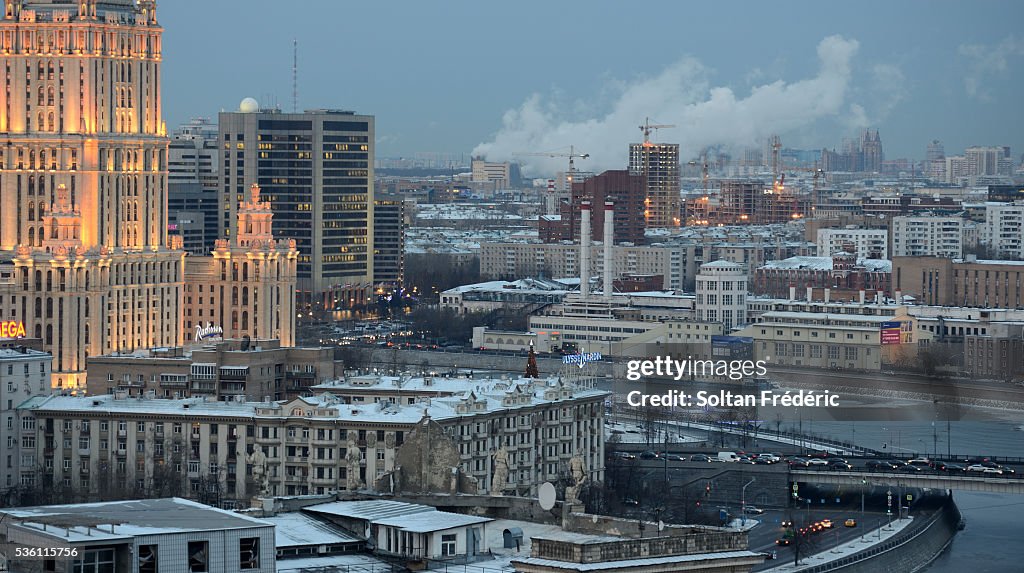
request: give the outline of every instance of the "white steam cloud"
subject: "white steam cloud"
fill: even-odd
[[[992,97],[985,85],[991,78],[1004,76],[1008,73],[1011,59],[1024,56],[1024,42],[1012,35],[1003,39],[998,45],[983,45],[973,44],[959,46],[959,54],[967,60],[968,69],[964,76],[965,90],[970,97],[983,101],[991,101]]]
[[[858,104],[846,104],[851,76],[851,62],[858,48],[858,41],[830,35],[817,45],[819,68],[816,76],[790,83],[781,80],[754,87],[746,97],[739,97],[728,87],[709,87],[705,70],[696,60],[685,58],[670,66],[657,76],[630,84],[603,117],[578,121],[566,120],[555,106],[546,104],[538,94],[531,95],[519,108],[505,112],[501,128],[492,141],[478,145],[472,152],[493,161],[516,160],[523,164],[525,175],[549,174],[567,169],[565,158],[515,157],[516,152],[567,152],[571,145],[580,153],[589,153],[591,158],[577,162],[577,169],[598,172],[607,169],[623,169],[627,164],[628,144],[643,141],[638,126],[649,116],[653,123],[675,124],[676,128],[652,135],[652,141],[680,142],[682,159],[695,156],[705,147],[713,145],[735,146],[752,145],[764,137],[806,127],[823,118],[837,116],[844,123],[862,124],[864,111]],[[849,122],[848,115],[860,116]]]

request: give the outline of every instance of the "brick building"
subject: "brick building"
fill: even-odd
[[[892,262],[881,259],[857,259],[854,255],[847,253],[839,253],[829,257],[792,257],[779,261],[771,261],[755,270],[751,288],[752,294],[783,298],[789,296],[791,287],[802,289],[808,287],[819,289],[829,288],[837,300],[846,295],[861,291],[890,293]]]

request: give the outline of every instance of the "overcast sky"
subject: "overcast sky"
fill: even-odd
[[[684,158],[707,145],[743,145],[777,132],[788,148],[831,148],[868,127],[879,129],[887,158],[924,156],[926,142],[940,138],[950,155],[970,145],[1010,145],[1016,161],[1024,150],[1024,28],[1024,1],[1007,1],[691,2],[651,0],[641,3],[582,0],[491,2],[454,0],[366,2],[300,0],[286,3],[260,0],[206,2],[182,0],[159,2],[158,15],[164,28],[164,115],[170,129],[194,116],[216,117],[218,110],[234,110],[244,96],[292,109],[292,39],[299,41],[299,108],[343,108],[376,116],[378,157],[410,156],[416,152],[486,153],[490,159],[505,160],[514,152],[551,151],[573,146],[592,155],[590,168],[623,168],[628,143],[638,141],[643,118],[678,127],[659,131],[653,140],[682,143]]]

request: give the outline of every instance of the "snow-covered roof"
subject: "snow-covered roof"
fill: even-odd
[[[705,263],[701,265],[701,269],[710,268],[732,269],[736,269],[743,268],[743,265],[738,263],[722,260],[718,260],[711,262]]]
[[[833,257],[802,256],[796,256],[776,261],[768,261],[759,269],[774,270],[833,270]],[[871,272],[891,272],[892,265],[891,261],[882,259],[858,259],[856,264]]]
[[[138,535],[150,535],[260,527],[269,527],[273,524],[266,521],[219,509],[181,498],[112,501],[78,504],[9,508],[0,511],[21,521],[20,526],[31,528],[38,534],[58,536],[68,542],[93,541],[100,539],[121,539]],[[39,524],[47,522],[45,530]],[[77,524],[92,524],[90,528]]]
[[[594,563],[580,563],[530,557],[523,559],[512,559],[513,564],[520,563],[535,566],[578,571],[599,571],[604,570],[661,566],[684,563],[709,562],[747,558],[754,558],[763,559],[763,555],[749,551],[732,551],[728,552],[706,553],[634,559],[617,561],[609,561]]]
[[[404,531],[415,533],[423,533],[441,531],[464,526],[494,521],[490,518],[436,511],[426,512],[383,519],[374,520],[373,524],[399,528]]]
[[[307,514],[299,512],[289,512],[270,517],[265,517],[261,519],[275,525],[275,544],[277,548],[316,545],[328,545],[358,542],[362,540],[349,535],[337,527]]]
[[[280,558],[276,560],[276,573],[304,573],[328,571],[345,571],[349,573],[376,573],[392,569],[392,565],[386,562],[367,555],[359,554],[345,554],[313,557]]]
[[[304,507],[303,511],[308,511],[347,518],[374,522],[378,520],[436,511],[433,507],[422,505],[386,500],[365,500],[363,501],[344,501],[332,502]]]

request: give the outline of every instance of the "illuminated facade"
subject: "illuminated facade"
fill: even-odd
[[[647,228],[662,228],[679,227],[681,223],[679,144],[658,144],[649,142],[645,144],[630,144],[629,169],[630,173],[643,175],[647,182],[647,197],[645,203],[645,214]]]
[[[284,347],[294,345],[296,316],[295,305],[296,271],[298,253],[295,240],[274,240],[272,230],[273,214],[269,203],[262,200],[259,185],[253,184],[237,209],[237,233],[230,239],[219,239],[210,257],[187,257],[185,271],[185,302],[184,331],[187,338],[196,331],[196,327],[219,326],[225,338],[278,339]]]
[[[0,91],[0,266],[0,318],[23,321],[29,337],[42,338],[43,348],[53,355],[51,383],[57,387],[77,387],[83,383],[87,356],[182,343],[183,254],[178,240],[167,241],[166,185],[168,141],[160,112],[161,28],[157,23],[153,0],[113,0],[66,3],[39,1],[6,1],[0,27],[0,65],[5,71],[6,89]]]
[[[337,110],[314,110],[298,113],[261,109],[254,100],[246,99],[237,112],[222,112],[219,116],[219,145],[223,154],[219,204],[221,213],[220,236],[230,238],[236,233],[236,210],[248,185],[258,183],[275,213],[274,237],[294,239],[298,249],[297,284],[298,312],[304,317],[319,311],[370,303],[374,273],[374,117]]]

